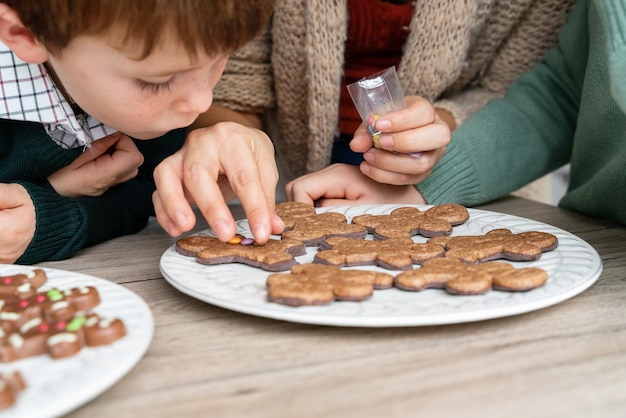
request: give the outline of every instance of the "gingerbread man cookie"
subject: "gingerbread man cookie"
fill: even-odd
[[[537,231],[531,231],[515,234],[507,229],[501,228],[490,231],[483,236],[460,236],[452,237],[444,236],[431,238],[427,241],[447,248],[446,257],[457,258],[464,262],[474,264],[497,259],[507,259],[513,261],[531,261],[540,258],[543,252],[551,251],[558,246],[557,237],[548,233]]]
[[[317,214],[315,208],[311,205],[299,202],[283,202],[276,205],[276,211],[285,224],[285,230],[282,234],[282,238],[296,239],[301,241],[307,246],[316,246],[325,239],[339,236],[353,238],[364,238],[367,234],[367,228],[359,225],[348,224],[346,217],[342,214],[335,212],[329,212]]]
[[[488,293],[491,289],[515,292],[527,291],[544,285],[548,278],[547,273],[543,269],[531,267],[516,269],[509,263],[493,261],[477,265],[468,264],[453,258],[439,258],[425,261],[420,268],[400,273],[396,277],[394,283],[397,288],[410,291],[419,291],[429,288],[441,288],[452,294],[467,295],[474,295]]]
[[[393,276],[384,273],[362,270],[342,270],[335,266],[315,264],[295,265],[288,274],[274,273],[267,277],[268,295],[269,301],[290,306],[315,305],[321,305],[328,304],[336,300],[353,301],[360,301],[371,297],[374,289],[386,289],[393,286]]]
[[[175,250],[182,255],[195,257],[198,263],[210,265],[232,263],[240,263],[270,271],[282,271],[287,270],[297,263],[294,257],[305,254],[307,249],[301,241],[290,239],[275,240],[271,239],[265,244],[261,245],[257,244],[251,239],[239,236],[230,242],[223,242],[216,238],[207,236],[193,235],[177,240]]]
[[[457,204],[440,204],[423,211],[413,207],[403,207],[393,210],[389,215],[375,215],[367,214],[356,216],[352,219],[352,224],[363,225],[372,233],[376,239],[385,239],[421,235],[427,237],[432,237],[451,234],[453,226],[459,225],[468,220],[469,214],[465,207]]]
[[[407,270],[412,268],[414,264],[420,264],[426,260],[444,255],[445,251],[442,246],[428,243],[414,243],[411,238],[392,238],[380,241],[376,241],[338,237],[326,239],[321,245],[319,250],[314,257],[314,263],[327,264],[337,266],[352,266],[375,265],[392,270]]]

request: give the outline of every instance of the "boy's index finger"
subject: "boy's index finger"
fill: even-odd
[[[257,168],[256,161],[249,155],[242,155],[238,167],[226,172],[229,183],[233,191],[238,198],[244,210],[254,238],[256,242],[263,244],[267,242],[271,234],[272,225],[271,220],[272,212],[270,207],[274,204],[269,202],[266,192],[266,185],[264,185],[262,179],[263,177]],[[275,184],[271,187],[275,190]]]
[[[219,175],[217,171],[209,171],[204,165],[196,164],[190,168],[186,166],[184,178],[184,188],[191,199],[196,205],[216,235],[220,240],[225,242],[231,239],[235,234],[235,224],[231,213],[225,201],[219,185]]]

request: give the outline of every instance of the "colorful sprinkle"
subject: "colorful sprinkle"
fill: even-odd
[[[242,240],[240,244],[243,245],[250,245],[254,244],[254,239],[250,238],[246,238]]]
[[[47,294],[48,298],[52,301],[58,301],[63,299],[63,295],[62,292],[57,289],[53,289],[47,292]]]
[[[13,278],[11,277],[7,277],[3,278],[3,283],[6,284],[11,284],[13,282]]]
[[[237,234],[229,241],[227,242],[230,244],[240,244],[244,238],[244,237],[238,234]]]
[[[87,319],[83,316],[79,316],[72,319],[69,323],[65,329],[68,331],[77,331],[83,326]]]

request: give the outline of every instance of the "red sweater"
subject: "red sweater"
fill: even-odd
[[[408,27],[413,13],[413,6],[411,2],[406,5],[396,5],[378,0],[348,0],[349,21],[345,54],[344,77],[342,84],[339,111],[339,131],[348,135],[352,135],[361,122],[360,118],[347,90],[346,86],[362,78],[392,66],[398,66],[406,39],[409,33]]]

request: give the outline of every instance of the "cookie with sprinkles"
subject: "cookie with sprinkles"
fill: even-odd
[[[300,240],[286,239],[279,240],[271,239],[266,243],[261,245],[240,235],[237,236],[229,242],[223,242],[214,237],[199,235],[193,235],[177,240],[175,250],[182,255],[194,257],[198,263],[210,265],[234,263],[239,263],[269,271],[281,271],[288,270],[297,263],[295,256],[306,254],[306,247]]]

